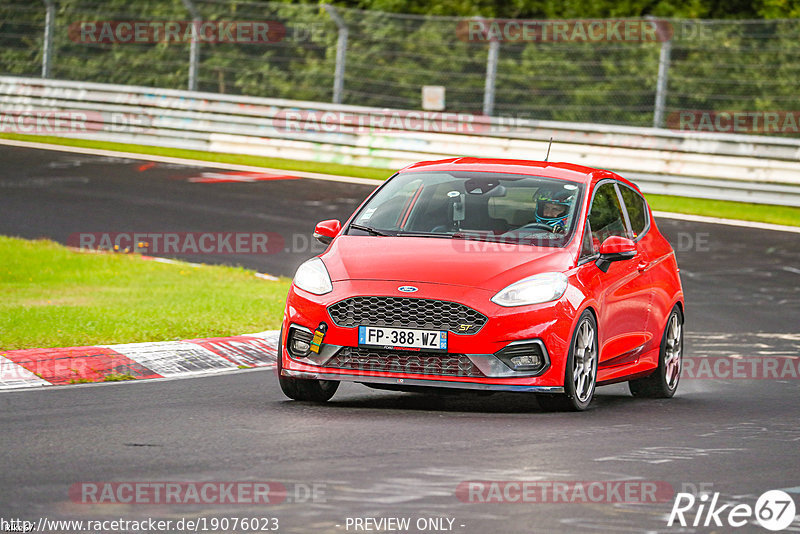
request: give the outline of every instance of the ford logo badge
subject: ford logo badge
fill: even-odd
[[[418,288],[413,286],[401,286],[397,288],[400,292],[410,293],[418,291]]]

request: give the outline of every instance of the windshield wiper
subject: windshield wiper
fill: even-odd
[[[446,233],[426,232],[406,231],[402,231],[397,234],[398,236],[405,237],[422,237],[445,238],[451,238],[453,234]]]
[[[363,231],[368,233],[374,236],[390,236],[393,235],[373,228],[368,226],[362,225],[355,223],[351,223],[349,226],[350,228]]]
[[[373,235],[403,237],[422,237],[448,239],[457,239],[468,240],[487,241],[494,242],[503,240],[492,239],[492,236],[478,234],[469,232],[457,231],[445,233],[413,231],[401,231],[391,234],[380,231],[373,228],[357,224],[351,224],[350,227],[360,230],[368,232]]]
[[[503,243],[520,244],[516,242],[503,237],[503,234],[495,235],[484,233],[458,231],[451,234],[447,234],[447,237],[453,239],[457,239],[497,243]]]
[[[463,239],[468,240],[472,239],[477,240],[485,240],[483,237],[477,234],[466,233],[462,231],[457,231],[448,233],[424,232],[401,232],[396,235],[406,237],[428,237],[450,239]]]

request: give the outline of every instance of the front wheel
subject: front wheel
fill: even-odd
[[[629,381],[628,383],[631,394],[636,397],[653,398],[671,398],[677,390],[682,367],[683,343],[683,317],[677,304],[669,315],[660,346],[658,367],[652,374],[646,377]]]
[[[593,397],[596,385],[598,360],[597,326],[593,315],[590,311],[586,310],[581,315],[573,335],[566,366],[565,377],[564,394],[554,395],[539,395],[537,399],[541,407],[548,411],[582,411],[587,409]]]
[[[280,385],[281,389],[286,396],[294,400],[316,402],[320,403],[328,401],[336,392],[339,385],[339,381],[309,379],[302,379],[282,376],[283,341],[283,337],[281,332],[278,349],[277,370]]]

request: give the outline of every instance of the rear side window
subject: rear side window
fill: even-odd
[[[647,210],[645,200],[636,192],[627,186],[621,185],[619,187],[628,215],[632,229],[634,239],[641,235],[647,229]]]
[[[608,182],[598,187],[595,194],[589,216],[589,220],[595,248],[610,236],[628,237],[626,225],[624,220],[616,191],[613,182]]]

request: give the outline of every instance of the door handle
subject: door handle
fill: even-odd
[[[637,266],[638,271],[640,272],[644,272],[648,270],[652,265],[653,262],[652,262],[641,260]]]

